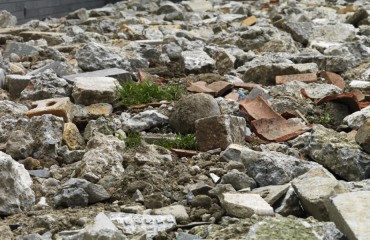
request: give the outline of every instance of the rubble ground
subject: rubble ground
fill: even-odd
[[[88,240],[93,239],[251,239],[288,239],[367,240],[370,235],[370,94],[370,2],[366,0],[286,0],[237,1],[209,0],[173,1],[129,0],[90,10],[81,8],[61,18],[48,18],[17,25],[16,17],[3,9],[0,13],[0,239]]]

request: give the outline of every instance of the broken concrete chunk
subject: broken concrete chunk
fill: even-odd
[[[353,113],[347,116],[343,119],[343,123],[347,125],[351,128],[356,130],[360,128],[366,121],[369,117],[370,119],[370,106],[364,108],[359,111]]]
[[[8,90],[12,98],[16,98],[20,97],[21,93],[28,85],[32,78],[32,76],[22,75],[9,75],[11,74],[7,75],[5,79],[6,83],[5,86]]]
[[[65,97],[67,98],[55,98],[43,100],[32,102],[32,109],[24,113],[27,117],[31,118],[35,116],[40,116],[46,114],[51,114],[63,118],[64,122],[72,122],[74,116],[73,115],[73,105],[70,101],[69,97]]]
[[[84,149],[86,144],[85,143],[84,139],[80,133],[77,127],[74,123],[69,122],[64,124],[63,135],[63,140],[66,144],[70,150],[79,150]]]
[[[63,78],[70,82],[75,82],[77,77],[109,77],[117,79],[120,82],[126,82],[131,80],[131,76],[130,72],[127,71],[119,68],[109,68],[107,69],[100,70],[89,72],[87,72],[69,75],[64,75]]]
[[[0,183],[0,216],[4,217],[10,215],[14,214],[19,213],[24,209],[31,207],[35,201],[35,195],[32,189],[32,180],[29,174],[25,169],[24,166],[15,161],[11,156],[0,151],[0,176],[2,180]]]
[[[174,216],[170,215],[147,215],[133,214],[113,212],[106,213],[110,220],[120,229],[122,230],[124,234],[128,234],[131,235],[142,232],[145,233],[147,237],[151,238],[155,236],[160,232],[166,231],[166,230],[176,226],[176,221]]]
[[[1,28],[5,28],[14,27],[17,23],[17,18],[7,11],[6,10],[2,10],[0,13],[0,26]]]
[[[261,187],[253,189],[251,193],[258,194],[270,205],[272,206],[286,194],[290,186],[290,184],[286,184],[284,185],[274,185]]]
[[[358,130],[355,137],[356,142],[360,145],[365,152],[370,153],[370,119],[367,119],[365,122]]]
[[[3,53],[3,57],[5,58],[9,58],[12,53],[14,53],[18,55],[20,57],[26,56],[27,57],[37,57],[39,54],[39,49],[30,45],[25,43],[21,43],[12,41],[8,41],[5,47],[5,49]]]
[[[181,62],[182,66],[187,73],[204,73],[211,72],[215,67],[215,60],[214,60],[203,51],[199,50],[194,50],[192,51],[183,51],[181,54]]]
[[[173,205],[171,206],[164,207],[162,208],[154,209],[151,211],[151,215],[171,215],[175,217],[176,221],[180,223],[189,221],[189,216],[186,211],[185,207],[181,205]]]
[[[329,207],[329,212],[330,218],[337,226],[350,240],[361,239],[367,239],[370,235],[370,230],[368,227],[368,220],[370,216],[368,209],[370,202],[370,191],[361,191],[359,192],[353,192],[340,194],[332,198]]]
[[[77,104],[89,105],[99,103],[114,103],[114,96],[115,90],[119,83],[116,79],[109,77],[78,77],[73,88],[72,96]]]
[[[246,123],[244,118],[227,115],[220,115],[200,119],[196,120],[195,124],[196,132],[196,136],[197,142],[201,151],[207,151],[213,149],[220,148],[224,150],[232,143],[243,144],[245,140],[245,135]],[[216,132],[215,129],[219,129]]]
[[[296,80],[296,81],[300,81],[306,83],[310,83],[315,82],[317,81],[317,77],[316,73],[304,73],[302,74],[297,74],[285,75],[277,76],[275,77],[275,81],[277,85],[284,84]]]
[[[254,214],[262,216],[273,216],[274,214],[273,208],[264,200],[258,194],[240,193],[223,193],[221,202],[226,211],[229,215],[241,218],[249,218]]]

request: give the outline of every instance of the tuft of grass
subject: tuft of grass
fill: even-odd
[[[171,101],[178,100],[182,95],[185,91],[178,85],[174,85],[168,84],[164,86],[158,86],[155,82],[149,81],[143,81],[138,83],[132,82],[124,82],[117,88],[116,93],[116,99],[118,103],[128,106],[132,105],[145,104],[156,102],[164,100]]]
[[[319,116],[315,115],[317,116],[310,116],[309,115],[308,120],[311,122],[315,124],[320,124],[326,126],[329,124],[330,124],[331,120],[332,120],[330,114],[328,113],[324,113]]]
[[[198,146],[196,140],[196,138],[194,134],[191,134],[183,135],[180,134],[175,136],[177,137],[173,140],[166,140],[164,139],[155,143],[155,144],[163,147],[169,149],[175,148],[179,149],[192,150],[198,150]]]
[[[132,149],[132,148],[136,148],[141,144],[142,138],[140,134],[136,132],[132,131],[133,132],[128,132],[126,138],[119,134],[118,135],[120,136],[117,136],[119,139],[125,142],[127,148]]]

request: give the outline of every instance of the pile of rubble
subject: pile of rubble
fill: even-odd
[[[80,9],[61,19],[34,20],[17,26],[15,17],[5,11],[0,12],[0,182],[0,239],[6,239],[308,239],[368,239],[370,235],[369,217],[370,191],[370,61],[370,3],[366,0],[336,0],[239,1],[205,0],[175,1],[129,0],[92,10]],[[144,80],[152,81],[158,84],[176,84],[188,90],[177,102],[165,101],[135,106],[123,106],[117,102],[116,88],[121,84]],[[175,134],[194,134],[199,148],[194,150],[167,149],[154,144],[152,140],[172,138]],[[137,148],[128,148],[128,133],[138,132],[143,140]]]

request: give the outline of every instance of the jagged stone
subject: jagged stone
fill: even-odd
[[[4,153],[0,151],[0,176],[2,180],[0,183],[0,214],[2,217],[14,214],[19,213],[23,210],[29,208],[34,204],[35,200],[35,195],[32,189],[32,180],[28,172],[24,169],[23,165],[16,162],[11,156]]]

